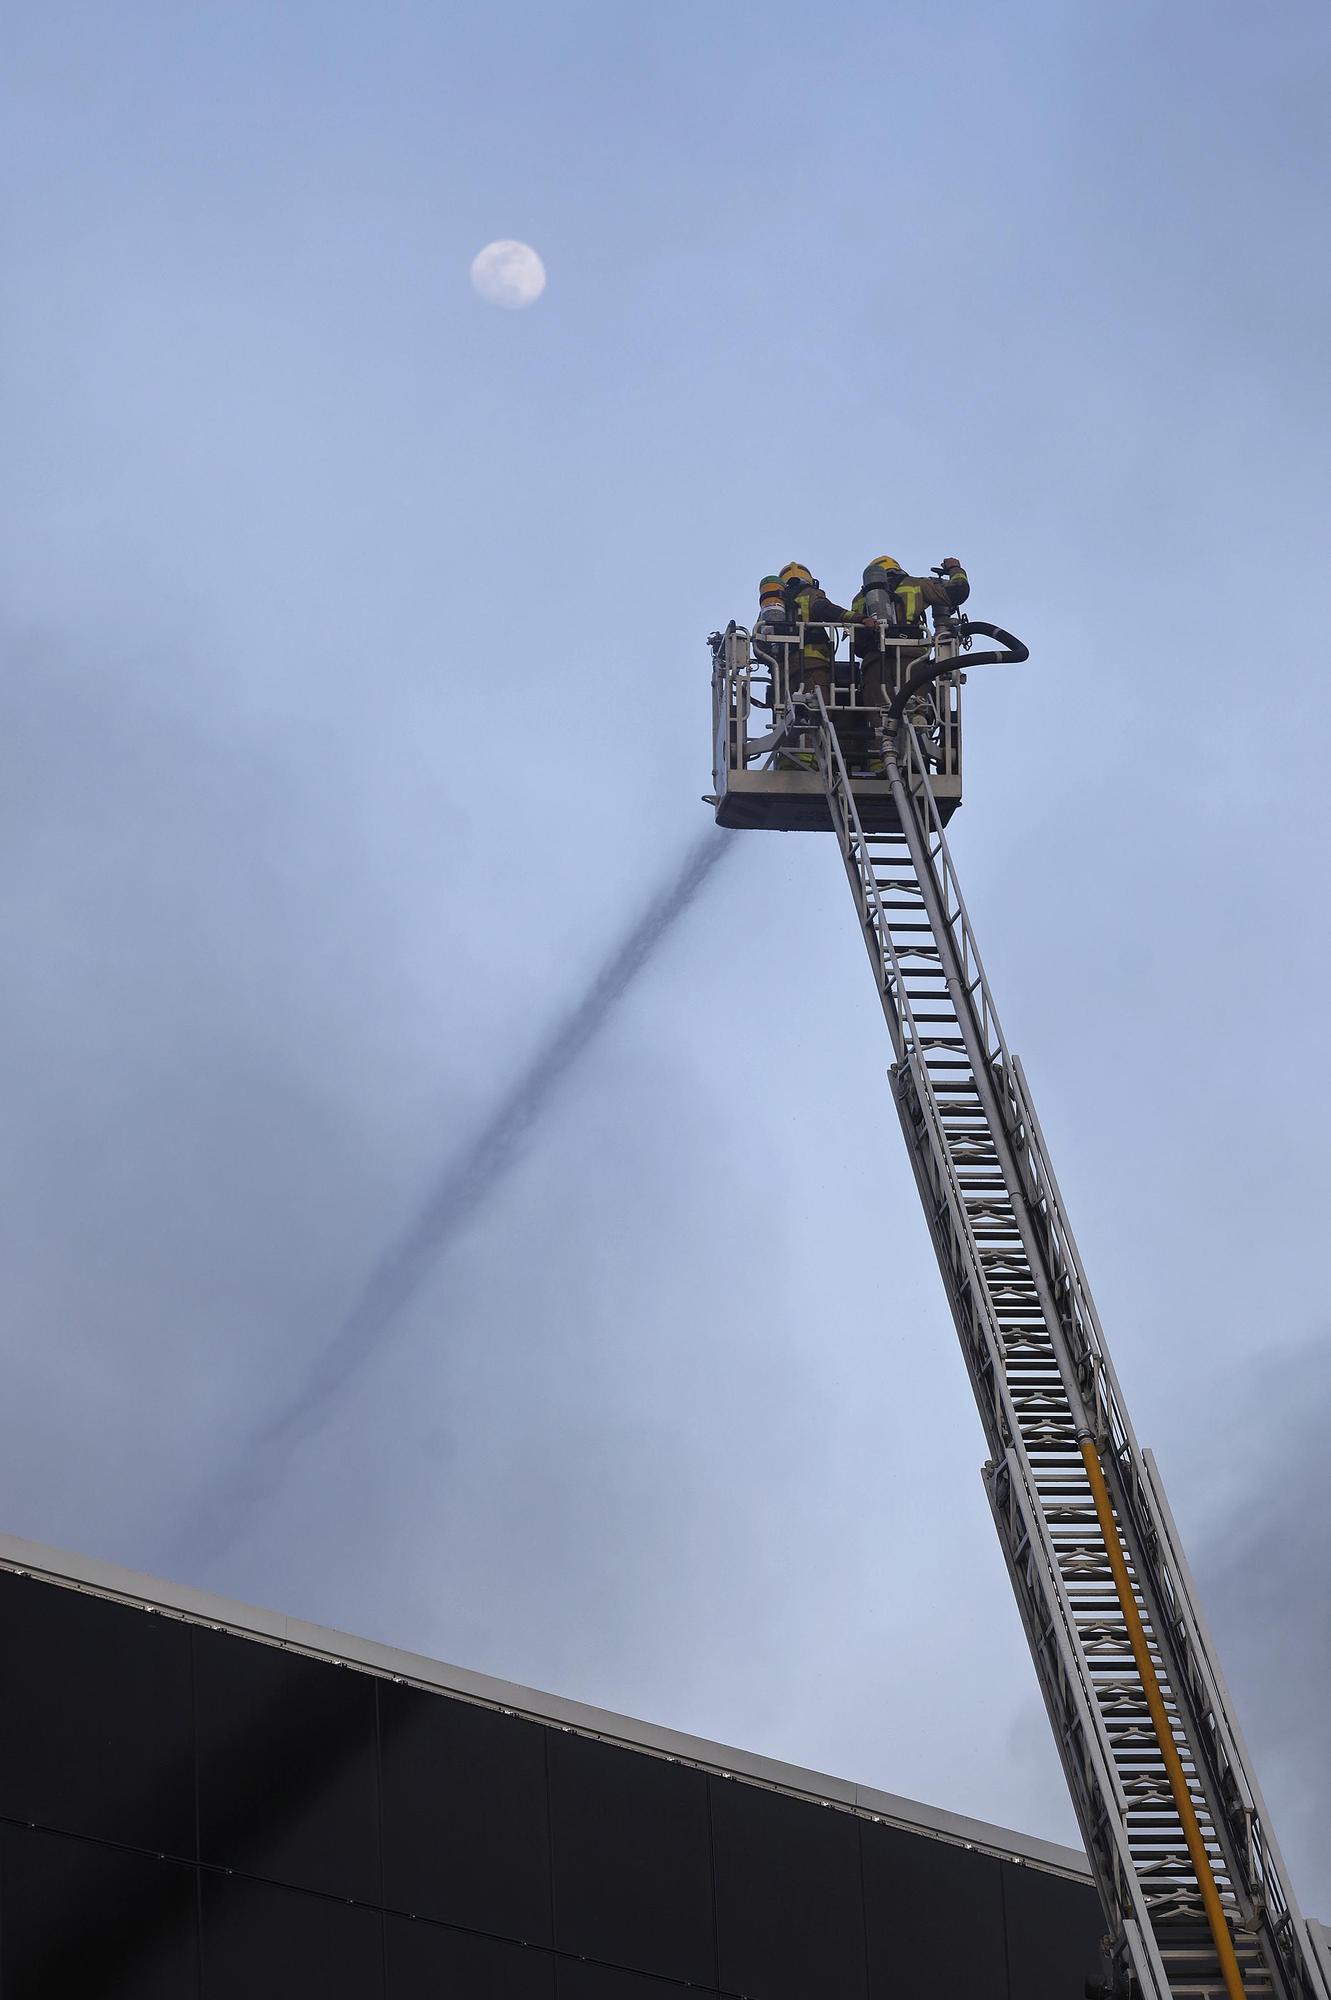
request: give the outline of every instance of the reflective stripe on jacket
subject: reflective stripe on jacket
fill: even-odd
[[[944,620],[950,619],[953,610],[969,593],[969,586],[966,582],[963,595],[954,597],[949,588],[934,578],[906,576],[898,581],[894,593],[902,608],[905,624],[912,634],[922,633],[924,628],[924,614],[926,607],[934,610],[936,623],[940,612]]]

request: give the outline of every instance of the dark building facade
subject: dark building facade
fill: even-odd
[[[0,2000],[491,2000],[667,2000],[685,1994],[791,2000],[1076,2000],[1098,1963],[1099,1908],[1080,1855],[884,1795],[194,1593],[3,1539],[0,1553]]]

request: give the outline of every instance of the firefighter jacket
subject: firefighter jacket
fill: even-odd
[[[923,634],[925,609],[933,609],[936,626],[940,616],[945,622],[950,620],[954,609],[969,596],[969,585],[963,572],[956,572],[944,583],[933,577],[902,576],[895,585],[894,596],[900,606],[903,628],[912,635]]]
[[[805,627],[803,645],[805,660],[817,663],[831,663],[836,652],[832,638],[820,621],[825,619],[837,623],[845,623],[850,617],[849,611],[829,599],[818,584],[806,585],[798,584],[787,598],[789,615],[793,622]]]

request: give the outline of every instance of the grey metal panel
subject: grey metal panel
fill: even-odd
[[[60,1586],[90,1591],[117,1601],[411,1683],[706,1770],[893,1823],[908,1830],[1084,1880],[1091,1874],[1082,1852],[842,1779],[499,1679],[198,1590],[0,1533],[0,1567],[27,1573]]]

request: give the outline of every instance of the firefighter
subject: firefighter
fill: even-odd
[[[865,661],[864,679],[875,691],[865,693],[865,700],[875,704],[884,697],[882,638],[895,632],[904,637],[925,639],[925,610],[932,611],[934,634],[955,633],[954,612],[969,598],[969,580],[957,557],[947,558],[925,578],[905,574],[893,557],[878,557],[864,571],[862,588],[853,601],[850,614],[854,624],[852,641],[855,654]],[[876,663],[871,672],[869,661]]]
[[[793,650],[790,677],[790,693],[802,686],[808,698],[820,689],[830,709],[832,702],[834,640],[822,622],[846,623],[851,612],[829,599],[806,566],[792,562],[784,566],[779,575],[784,591],[787,618],[797,637],[803,627],[802,644]],[[804,748],[790,753],[795,762],[812,769],[816,761],[812,749]]]
[[[834,641],[822,622],[845,623],[850,615],[848,610],[829,599],[805,565],[790,562],[779,573],[784,591],[787,616],[792,625],[805,627],[799,656],[798,681],[811,691],[816,687],[821,688],[827,701],[831,698],[832,664],[835,653]]]
[[[904,574],[895,558],[881,555],[864,568],[862,586],[851,603],[852,649],[860,664],[860,703],[866,708],[885,709],[895,687],[899,647],[884,642],[907,633],[907,608],[897,593]],[[866,763],[871,774],[883,770],[880,748],[868,738],[873,734],[871,723],[863,740],[855,746],[857,760]]]
[[[907,575],[893,557],[883,555],[864,570],[863,587],[852,603],[852,647],[861,662],[861,701],[865,707],[885,709],[899,681],[922,656],[926,610],[931,611],[935,635],[955,634],[954,613],[969,597],[969,581],[959,559],[949,556],[926,577]],[[892,634],[920,642],[920,649],[883,645]],[[869,769],[881,769],[881,758],[870,744]]]

